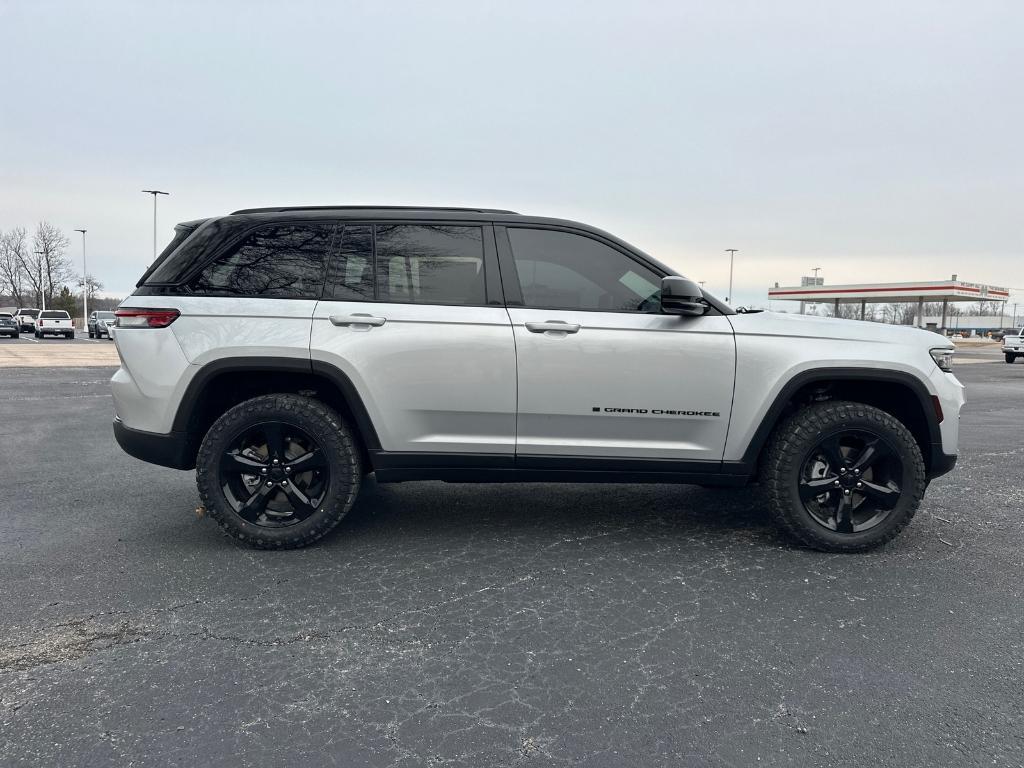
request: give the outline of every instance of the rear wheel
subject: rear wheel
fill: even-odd
[[[923,459],[917,441],[900,421],[878,408],[854,402],[835,401],[816,404],[799,411],[776,429],[762,466],[762,480],[767,492],[769,511],[783,532],[798,542],[818,550],[833,552],[856,552],[869,550],[890,541],[910,522],[918,508],[927,485]]]
[[[1005,353],[1005,362],[1009,364],[1014,363],[1016,359],[1016,355],[1012,353]]]
[[[91,339],[95,338],[95,335],[93,331],[91,329],[88,333],[88,338]]]
[[[256,547],[268,549],[303,547],[320,539],[340,522],[355,502],[362,474],[360,452],[352,431],[339,414],[319,401],[296,395],[280,394],[256,397],[231,408],[214,423],[203,440],[197,459],[197,485],[206,509],[228,535]]]

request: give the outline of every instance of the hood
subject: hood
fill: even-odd
[[[938,333],[913,327],[864,321],[829,318],[815,316],[772,312],[730,315],[729,318],[737,334],[763,335],[795,338],[831,339],[838,340],[913,345],[924,345],[930,348],[943,347],[954,348],[953,343]]]

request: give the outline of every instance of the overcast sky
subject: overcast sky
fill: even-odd
[[[1024,247],[1024,3],[1013,1],[761,2],[410,2],[59,2],[0,0],[0,230],[48,219],[75,236],[71,252],[80,265],[80,243],[72,228],[88,227],[90,269],[113,295],[126,295],[152,256],[151,187],[172,192],[160,201],[161,248],[176,222],[258,205],[360,203],[492,206],[582,220],[614,232],[725,296],[729,247],[737,248],[735,304],[764,304],[770,283],[792,284],[819,265],[828,283],[960,278],[1024,288]]]

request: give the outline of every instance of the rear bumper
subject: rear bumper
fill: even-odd
[[[930,467],[927,472],[927,479],[931,480],[948,473],[954,468],[957,462],[958,456],[956,455],[945,454],[942,450],[941,445],[933,445]]]
[[[181,432],[174,432],[163,434],[131,429],[124,425],[120,419],[114,418],[113,429],[115,438],[123,450],[130,455],[146,462],[175,469],[188,470],[195,468],[195,457],[185,433]]]

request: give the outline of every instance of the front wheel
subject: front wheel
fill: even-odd
[[[905,425],[891,415],[875,407],[853,402],[832,401],[812,405],[794,414],[776,429],[762,465],[762,482],[766,488],[769,511],[783,532],[801,544],[827,552],[862,552],[879,546],[896,537],[915,515],[927,486],[923,459],[918,444]]]
[[[351,428],[337,412],[317,400],[292,394],[275,394],[252,398],[228,410],[211,426],[201,445],[197,459],[197,487],[207,511],[228,535],[255,547],[267,549],[295,548],[314,543],[333,529],[350,510],[358,493],[362,472],[360,451]]]
[[[1016,357],[1016,355],[1012,353],[1005,353],[1004,358],[1005,356],[1005,362],[1009,364],[1014,364]]]

